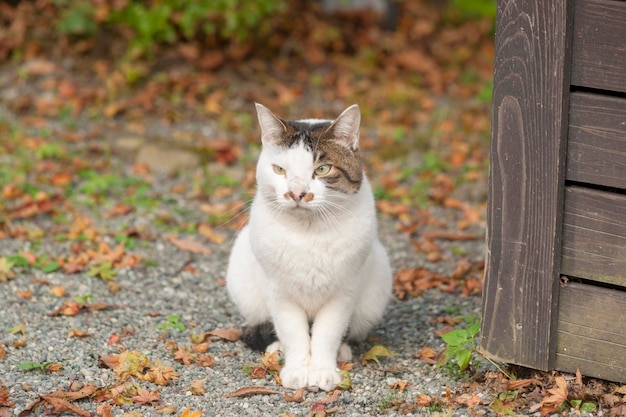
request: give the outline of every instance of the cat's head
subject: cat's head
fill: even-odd
[[[278,208],[300,211],[308,210],[313,212],[327,210],[349,200],[351,196],[359,191],[363,180],[363,171],[359,148],[360,109],[356,104],[349,107],[334,120],[309,119],[292,121],[282,120],[261,104],[256,104],[258,118],[261,129],[262,149],[257,166],[257,182],[260,190],[267,199]]]

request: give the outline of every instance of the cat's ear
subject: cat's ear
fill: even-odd
[[[354,104],[342,112],[340,116],[336,118],[328,129],[328,131],[331,131],[334,137],[345,142],[346,145],[355,150],[359,148],[359,132],[361,116],[359,106]]]
[[[256,102],[255,105],[258,119],[261,130],[261,138],[263,144],[274,142],[284,133],[287,129],[284,123],[266,107]]]

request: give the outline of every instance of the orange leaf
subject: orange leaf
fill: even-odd
[[[228,329],[217,329],[210,332],[208,336],[215,336],[228,341],[234,342],[240,339],[242,333],[240,329],[234,328],[230,328]]]
[[[180,417],[201,417],[203,413],[202,411],[191,411],[190,408],[186,408],[181,414]]]
[[[80,338],[84,338],[93,336],[90,333],[76,329],[77,328],[72,328],[72,330],[68,333],[67,337],[68,339],[73,337]]]
[[[560,407],[567,399],[568,395],[568,391],[567,384],[565,378],[561,376],[556,376],[555,381],[556,386],[547,390],[550,395],[546,396],[541,402],[542,406],[555,407]]]
[[[160,391],[156,390],[152,393],[147,390],[148,389],[140,388],[137,391],[137,395],[131,398],[135,403],[144,404],[151,404],[159,401],[158,395]]]
[[[181,239],[174,236],[166,236],[165,239],[181,250],[186,251],[197,254],[209,255],[213,252],[209,247],[197,242],[191,240],[185,239]]]
[[[199,380],[193,380],[191,385],[189,389],[192,395],[201,395],[207,392],[204,386],[205,379],[201,379]]]
[[[303,395],[306,389],[307,388],[300,388],[292,395],[290,395],[285,392],[284,395],[284,400],[287,402],[297,402],[299,403],[304,401],[304,399]]]
[[[244,387],[224,396],[227,398],[243,397],[255,395],[267,395],[280,394],[278,391],[271,389],[263,387]]]
[[[218,244],[223,244],[226,240],[226,236],[220,234],[214,231],[210,224],[203,223],[198,226],[198,232],[212,242]]]

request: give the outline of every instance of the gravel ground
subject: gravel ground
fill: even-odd
[[[122,289],[115,295],[108,290],[106,283],[83,274],[42,273],[37,270],[0,284],[0,326],[3,330],[0,340],[7,348],[7,357],[0,362],[0,380],[8,389],[15,416],[40,395],[69,388],[70,383],[111,385],[116,376],[112,370],[98,367],[98,356],[119,353],[122,348],[137,349],[153,360],[158,359],[174,367],[181,377],[162,387],[145,382],[141,385],[152,391],[159,389],[160,404],[172,404],[180,412],[186,408],[204,412],[204,416],[219,415],[269,416],[284,413],[307,415],[313,403],[326,397],[326,393],[306,392],[304,403],[286,402],[282,395],[260,395],[242,398],[225,398],[226,394],[246,386],[261,386],[287,392],[269,377],[264,380],[252,379],[242,370],[245,364],[259,362],[259,354],[249,350],[241,343],[215,339],[207,352],[215,358],[215,364],[208,368],[193,365],[187,366],[175,361],[165,345],[170,339],[181,345],[189,344],[189,334],[241,326],[241,319],[228,297],[223,282],[230,244],[215,245],[211,256],[190,255],[159,239],[142,246],[137,252],[149,259],[158,259],[158,266],[123,270],[115,279]],[[459,383],[444,372],[414,357],[424,346],[442,349],[443,343],[433,332],[438,328],[430,319],[444,314],[447,307],[457,308],[460,315],[479,313],[480,297],[464,297],[433,290],[418,298],[392,302],[383,322],[371,335],[398,355],[382,359],[381,364],[387,371],[379,370],[375,364],[362,365],[356,360],[352,372],[352,390],[343,392],[335,404],[338,415],[359,416],[384,414],[395,415],[395,411],[383,411],[395,398],[405,398],[411,402],[420,394],[442,395],[448,387],[453,390]],[[382,238],[390,253],[395,269],[420,266],[423,262],[414,252],[408,237],[395,231],[393,221],[383,216],[380,227]],[[94,300],[113,305],[117,308],[69,317],[48,315],[64,302],[50,293],[49,286],[64,285],[70,297],[92,293]],[[21,371],[18,366],[24,361],[60,363],[64,366],[59,372]],[[145,415],[157,415],[158,406],[135,405],[113,407],[113,415],[119,415],[133,410]],[[172,329],[164,331],[156,327],[169,314],[177,314],[187,328],[182,332]],[[5,330],[21,323],[26,325],[26,347],[15,348],[12,343],[22,335],[13,335]],[[483,242],[463,242],[463,250],[474,260],[482,258]],[[15,253],[24,247],[24,241],[0,239],[0,253]],[[189,389],[193,380],[204,379],[205,395],[191,395]],[[107,345],[112,333],[120,334],[132,328],[135,334],[124,337],[119,345]],[[439,271],[450,273],[456,263],[452,259],[436,264]],[[388,387],[395,381],[408,381],[411,385],[401,393]],[[67,338],[73,327],[87,332],[92,336],[84,338]],[[98,403],[82,399],[76,404],[94,413]],[[369,340],[354,348],[356,356],[362,354],[375,343]],[[28,289],[34,293],[30,299],[19,299],[15,294]],[[179,271],[189,260],[198,272]],[[53,243],[43,241],[40,252]]]

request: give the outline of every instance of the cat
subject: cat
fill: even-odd
[[[354,340],[363,340],[371,329],[381,320],[391,295],[392,274],[388,256],[378,237],[374,195],[363,168],[359,147],[360,109],[356,104],[347,108],[334,120],[309,119],[290,121],[282,120],[258,102],[256,108],[261,131],[262,146],[256,169],[257,190],[251,206],[249,223],[238,234],[231,252],[226,281],[230,297],[247,322],[243,338],[252,347],[273,351],[280,350],[285,360],[280,376],[284,387],[295,389],[302,387],[318,388],[327,391],[333,389],[342,379],[337,370],[337,360],[350,360],[352,354],[348,345],[342,342],[344,336]]]

